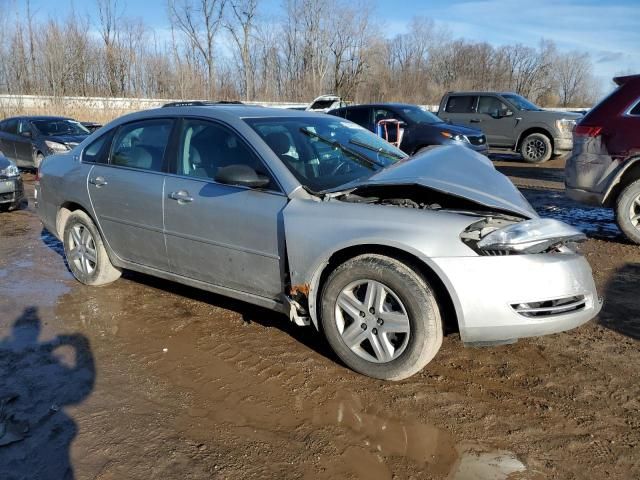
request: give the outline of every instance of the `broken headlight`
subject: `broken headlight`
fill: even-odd
[[[585,241],[586,237],[584,233],[558,220],[540,218],[515,222],[502,219],[489,218],[470,225],[461,236],[463,241],[479,254],[486,255],[533,254],[547,252],[565,245]]]

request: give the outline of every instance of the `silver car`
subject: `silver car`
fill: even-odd
[[[540,218],[510,181],[495,170],[488,159],[468,149],[454,146],[440,147],[410,158],[372,133],[344,119],[315,113],[241,106],[194,106],[184,105],[129,114],[100,129],[68,153],[46,158],[41,168],[37,210],[46,228],[63,241],[68,264],[74,276],[85,285],[102,285],[116,280],[125,268],[168,279],[280,311],[299,326],[311,325],[322,332],[340,359],[355,371],[380,379],[401,380],[419,371],[438,353],[445,331],[457,330],[465,344],[494,344],[571,329],[594,317],[601,308],[588,262],[573,249],[584,234],[558,221]]]

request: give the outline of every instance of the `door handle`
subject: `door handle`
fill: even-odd
[[[190,196],[188,191],[183,190],[179,190],[181,191],[172,192],[169,194],[169,198],[178,201],[179,204],[191,203],[194,199]]]
[[[89,182],[97,187],[101,187],[106,185],[109,183],[101,176],[97,176],[99,177],[90,178]]]
[[[475,118],[471,119],[470,118],[470,123],[479,123],[483,120],[480,119]]]

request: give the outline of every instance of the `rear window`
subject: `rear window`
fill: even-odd
[[[370,108],[354,108],[346,110],[345,118],[365,128],[369,127],[370,119]]]
[[[639,98],[635,106],[635,107],[632,108],[629,113],[632,115],[636,115],[640,116],[640,100]]]
[[[445,111],[449,113],[473,113],[474,102],[476,97],[474,96],[451,96],[448,100],[446,106]]]
[[[331,106],[337,101],[332,99],[330,100],[318,100],[313,103],[310,108],[311,109],[326,109],[331,107]]]

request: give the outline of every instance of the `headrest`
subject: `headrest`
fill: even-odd
[[[288,153],[291,147],[290,143],[289,138],[285,133],[279,132],[275,132],[267,135],[265,139],[266,142],[274,152],[278,155],[282,155]]]

